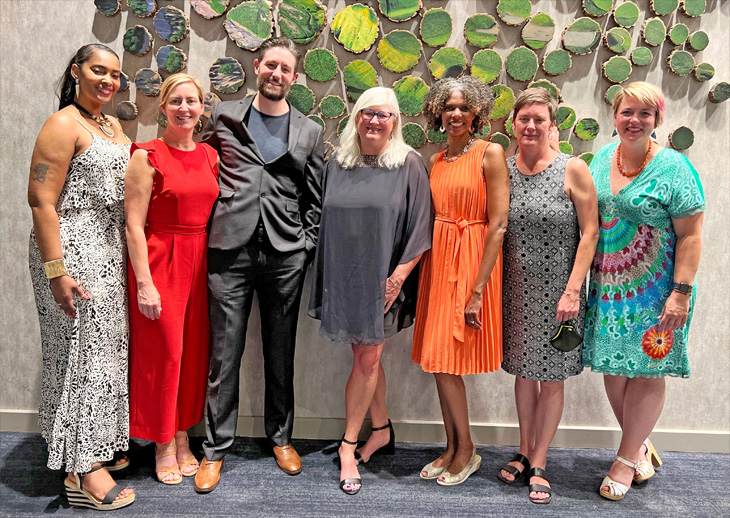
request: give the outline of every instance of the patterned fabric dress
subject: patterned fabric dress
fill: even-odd
[[[69,274],[91,297],[87,300],[74,296],[76,316],[73,320],[65,315],[53,298],[33,231],[30,238],[29,261],[41,331],[43,366],[39,422],[49,449],[48,468],[86,473],[94,462],[111,460],[115,451],[128,449],[128,388],[127,370],[128,336],[126,278],[126,249],[123,201],[125,171],[129,156],[129,145],[116,143],[93,134],[89,148],[71,160],[67,177],[56,206],[59,219],[63,259]]]
[[[511,374],[527,379],[541,381],[564,381],[567,377],[578,374],[583,370],[581,346],[566,353],[555,349],[550,342],[559,326],[556,316],[558,304],[572,271],[580,236],[580,230],[574,205],[565,192],[564,183],[567,162],[572,156],[561,154],[539,174],[525,176],[517,169],[515,157],[510,157],[507,161],[510,174],[510,202],[509,223],[504,241],[503,298],[503,338],[504,358],[502,369]],[[579,317],[569,321],[582,336],[585,311],[585,291],[581,289]]]
[[[689,378],[690,372],[687,349],[687,337],[695,300],[695,289],[692,294],[687,322],[683,327],[667,332],[658,330],[659,315],[673,288],[676,237],[671,218],[679,219],[705,211],[704,195],[698,174],[685,156],[672,150],[662,149],[647,165],[641,174],[614,196],[610,184],[611,161],[617,146],[616,142],[599,150],[590,166],[598,194],[600,225],[600,235],[596,254],[591,269],[583,355],[584,364],[598,372],[629,377],[661,377],[667,375]]]

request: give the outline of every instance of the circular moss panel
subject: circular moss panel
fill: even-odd
[[[695,62],[692,54],[686,51],[677,49],[671,52],[668,57],[667,60],[668,67],[670,71],[680,76],[685,76],[691,72],[692,72],[695,67]]]
[[[493,143],[500,144],[506,152],[509,147],[511,142],[510,137],[500,132],[495,132],[490,136],[489,141]]]
[[[187,55],[179,48],[173,45],[166,45],[159,48],[156,55],[156,60],[158,69],[170,73],[175,73],[184,69],[187,64]]]
[[[543,88],[547,90],[556,102],[560,102],[561,98],[561,93],[559,87],[550,81],[546,79],[541,79],[529,83],[527,88]]]
[[[583,118],[577,122],[573,129],[575,136],[582,140],[587,141],[595,139],[599,133],[600,129],[600,126],[597,120],[593,118]]]
[[[631,56],[631,60],[634,65],[639,66],[646,66],[650,64],[653,59],[653,55],[652,51],[648,48],[644,47],[637,47],[632,51]]]
[[[680,3],[680,7],[682,11],[686,16],[693,17],[698,17],[705,13],[706,9],[706,0],[682,0]]]
[[[390,20],[396,22],[401,22],[406,21],[414,17],[418,12],[422,6],[422,0],[378,0],[379,11]]]
[[[614,27],[605,32],[604,37],[604,43],[607,48],[614,53],[621,54],[627,52],[631,46],[631,35],[628,30],[622,27]]]
[[[225,57],[217,59],[209,70],[209,78],[214,89],[222,93],[235,93],[242,87],[245,81],[245,73],[240,63],[235,58],[229,57]]]
[[[689,44],[692,50],[698,51],[702,51],[708,46],[709,42],[709,38],[707,34],[703,31],[697,31],[690,35]]]
[[[559,150],[560,152],[565,154],[572,155],[573,153],[573,146],[567,141],[560,141],[558,144]]]
[[[678,150],[685,150],[692,146],[694,142],[694,132],[688,127],[682,126],[672,131],[669,135],[669,142],[673,149]]]
[[[134,82],[137,90],[147,96],[155,97],[159,95],[162,83],[162,78],[158,72],[150,68],[141,68],[135,75]]]
[[[447,43],[452,33],[453,25],[451,15],[442,8],[433,8],[427,10],[423,15],[420,24],[420,32],[422,41],[427,45],[431,47],[439,47]]]
[[[305,114],[309,113],[314,107],[316,101],[313,91],[305,85],[298,83],[291,84],[291,87],[287,99],[291,104],[295,108],[302,113]]]
[[[130,28],[123,34],[123,48],[128,52],[134,55],[139,56],[144,55],[151,50],[154,41],[150,32],[143,26],[136,25]]]
[[[505,66],[508,75],[517,81],[527,81],[534,77],[538,69],[538,58],[534,51],[526,47],[518,47],[510,52],[507,57]]]
[[[649,6],[653,13],[657,16],[665,16],[670,14],[674,12],[679,6],[679,0],[650,0]]]
[[[619,84],[615,84],[608,88],[604,96],[605,101],[608,105],[612,106],[616,95],[622,88]]]
[[[121,0],[94,0],[95,6],[100,13],[105,16],[112,16],[116,14],[120,10],[121,6]]]
[[[304,59],[304,63],[303,67],[307,77],[315,81],[324,82],[331,80],[337,75],[338,63],[336,56],[329,49],[323,48],[315,48],[307,51]]]
[[[420,58],[422,47],[421,43],[415,35],[410,32],[403,30],[393,30],[382,38],[378,46],[378,58],[383,67],[392,72],[398,73],[407,71],[413,68],[418,62]]]
[[[604,16],[610,12],[613,8],[614,0],[583,0],[582,5],[584,12],[590,16],[595,17],[600,17]]]
[[[567,130],[571,128],[575,125],[576,119],[576,113],[574,109],[568,106],[559,106],[556,115],[556,125],[559,130]]]
[[[662,44],[666,38],[666,27],[663,21],[659,17],[646,19],[642,28],[642,36],[646,44],[652,46],[658,46]]]
[[[492,120],[497,120],[507,117],[510,113],[514,105],[515,99],[515,95],[512,89],[505,85],[497,84],[492,86],[492,90],[495,100],[494,105],[489,117]]]
[[[319,106],[320,111],[323,117],[333,119],[338,118],[344,114],[346,105],[343,99],[337,95],[328,95],[321,100]]]
[[[496,21],[491,15],[483,13],[478,13],[469,17],[466,21],[464,27],[464,35],[468,43],[473,46],[480,48],[492,47],[497,41],[499,34],[499,26]]]
[[[418,123],[409,122],[404,124],[402,130],[403,137],[406,143],[415,149],[423,147],[426,143],[426,134],[423,128]]]
[[[348,98],[354,102],[358,99],[363,92],[370,88],[377,86],[378,78],[375,68],[367,61],[358,59],[350,62],[343,70],[343,75]]]
[[[397,99],[401,111],[404,115],[411,116],[417,116],[421,114],[425,98],[430,89],[423,79],[409,75],[401,78],[393,84],[393,89]]]
[[[427,133],[427,140],[435,144],[440,144],[446,142],[448,138],[445,132],[440,132],[439,130],[431,128]]]
[[[471,65],[471,75],[485,83],[493,83],[498,77],[501,72],[503,64],[500,54],[491,49],[483,49],[474,54]]]
[[[497,6],[497,13],[500,19],[507,25],[516,26],[520,25],[530,17],[532,6],[530,0],[499,0]]]
[[[254,51],[258,49],[263,41],[271,36],[274,25],[271,3],[265,0],[249,0],[241,3],[230,9],[227,14],[224,26],[229,37],[236,45],[245,50]]]
[[[206,19],[212,19],[223,15],[228,6],[230,0],[188,0],[194,12]]]
[[[562,36],[563,47],[567,50],[578,55],[583,55],[591,53],[596,50],[600,43],[602,34],[600,25],[594,20],[588,17],[584,17],[576,20],[565,29]]]
[[[613,17],[616,24],[623,27],[628,28],[633,27],[637,22],[639,18],[640,10],[637,4],[632,1],[627,1],[617,5],[613,12]]]
[[[711,64],[707,63],[701,63],[697,64],[693,71],[694,76],[697,80],[702,82],[707,81],[713,78],[715,74],[715,68]]]
[[[670,27],[668,32],[668,36],[671,42],[675,45],[681,45],[685,43],[689,37],[689,30],[688,26],[682,23],[677,23]]]
[[[720,103],[726,101],[730,96],[730,83],[726,82],[721,82],[714,85],[710,91],[708,95],[709,100],[714,103]]]
[[[316,123],[322,127],[324,133],[325,130],[326,132],[326,124],[324,120],[320,117],[316,115],[308,115],[308,118]]]
[[[463,74],[467,66],[467,62],[465,54],[460,49],[453,47],[442,47],[433,54],[428,64],[429,70],[434,79],[438,80],[446,78],[458,78]]]
[[[173,6],[166,6],[159,9],[154,16],[153,23],[157,34],[163,39],[169,42],[174,43],[181,41],[186,37],[189,31],[189,20],[183,11]]]
[[[556,49],[545,54],[542,61],[542,66],[543,70],[547,75],[556,76],[566,72],[572,65],[572,59],[570,53],[562,49]]]
[[[331,24],[331,30],[336,40],[347,50],[357,54],[370,49],[377,39],[379,19],[376,13],[371,7],[361,4],[352,4],[337,12]]]
[[[594,157],[594,154],[590,152],[581,153],[578,157],[586,163],[589,167]]]
[[[632,65],[630,60],[623,56],[613,56],[603,64],[602,70],[603,72],[603,76],[609,81],[615,83],[622,83],[628,79],[632,72]]]
[[[338,123],[336,131],[336,136],[340,137],[346,126],[350,118],[349,114],[348,116],[343,117]]]
[[[544,48],[553,38],[555,30],[555,20],[549,15],[543,12],[539,12],[529,18],[527,22],[523,27],[521,34],[521,38],[526,46],[534,50],[538,50]]]
[[[119,103],[116,108],[116,115],[118,119],[126,121],[133,120],[137,117],[138,113],[138,108],[136,104],[131,101],[127,100]]]
[[[157,8],[156,0],[127,0],[127,5],[130,11],[134,14],[139,17],[148,17],[153,15]]]
[[[307,44],[314,40],[321,32],[324,28],[327,22],[327,11],[325,6],[316,0],[281,0],[278,11],[278,23],[283,35],[289,38],[297,44]]]

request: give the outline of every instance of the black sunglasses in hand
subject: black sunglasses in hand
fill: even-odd
[[[364,120],[371,120],[376,116],[379,121],[384,123],[388,121],[394,114],[390,112],[384,111],[376,112],[370,109],[364,109],[360,111],[361,115]]]

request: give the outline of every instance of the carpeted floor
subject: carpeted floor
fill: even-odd
[[[175,517],[180,516],[200,517],[269,516],[318,517],[349,516],[377,517],[548,516],[607,516],[648,515],[669,517],[730,516],[730,455],[660,452],[665,464],[645,486],[632,488],[622,502],[610,502],[600,497],[596,491],[616,452],[606,450],[554,449],[550,452],[548,470],[554,493],[552,504],[539,506],[527,501],[527,487],[506,486],[497,480],[495,474],[514,452],[513,448],[482,446],[477,449],[483,459],[482,468],[461,486],[445,487],[418,478],[419,470],[440,454],[440,445],[399,443],[394,456],[376,456],[361,470],[363,489],[356,496],[347,496],[338,489],[339,472],[333,462],[337,444],[333,441],[294,440],[294,444],[303,458],[303,471],[299,476],[289,477],[277,468],[263,439],[239,438],[226,458],[220,486],[211,494],[199,495],[194,492],[192,479],[187,478],[178,486],[166,486],[154,480],[153,465],[154,449],[151,443],[133,441],[130,449],[131,467],[114,474],[118,481],[135,488],[138,497],[131,506],[114,512],[113,516]],[[69,507],[65,497],[60,494],[63,475],[46,469],[46,442],[37,434],[0,432],[0,516],[93,516],[96,511]],[[193,450],[200,457],[200,438],[191,438]]]

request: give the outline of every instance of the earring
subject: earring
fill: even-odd
[[[77,78],[75,78],[75,97],[78,98],[79,96],[79,83]]]
[[[201,130],[202,132],[203,126],[203,116],[200,116],[198,122],[197,122],[194,130],[196,134],[200,133]]]
[[[439,130],[441,133],[445,133],[445,129],[443,125],[441,125],[439,129]]]
[[[616,129],[614,128],[613,132],[611,136],[614,137],[618,134]]]

